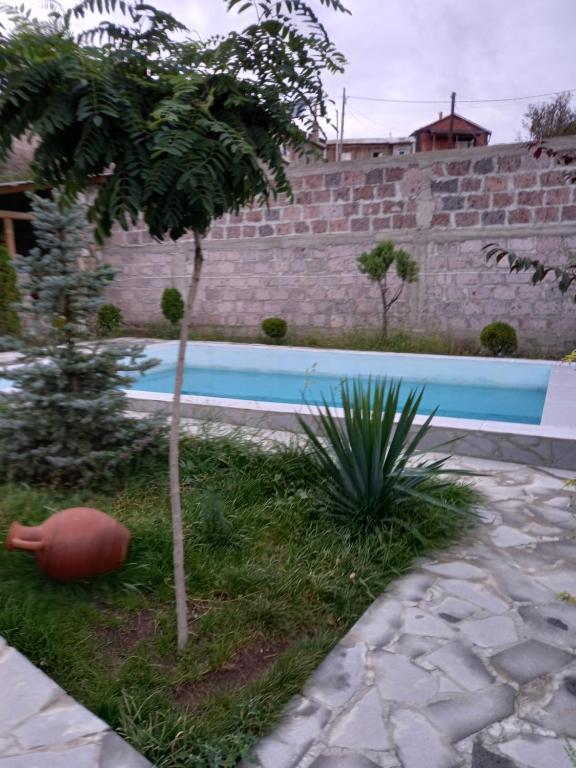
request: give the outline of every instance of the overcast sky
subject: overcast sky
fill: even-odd
[[[576,89],[576,57],[574,53],[574,33],[576,26],[576,0],[387,0],[343,0],[353,14],[349,16],[323,10],[321,14],[331,36],[349,62],[344,75],[326,78],[327,90],[339,111],[343,86],[349,95],[344,135],[351,137],[403,136],[436,119],[439,111],[449,112],[451,91],[458,93],[456,111],[492,131],[492,143],[516,141],[522,131],[522,116],[531,101],[545,101],[540,99],[485,103],[464,103],[464,99],[505,99]],[[247,13],[238,18],[226,13],[224,0],[150,0],[158,7],[171,12],[202,36],[241,27],[250,21]],[[436,104],[391,103],[363,100],[357,97],[441,102]],[[28,4],[40,13],[45,0],[30,0]],[[308,0],[314,6],[320,8],[320,0]]]

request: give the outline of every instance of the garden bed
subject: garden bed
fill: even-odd
[[[128,561],[122,572],[85,583],[64,586],[51,583],[39,575],[28,553],[0,553],[0,633],[76,698],[107,721],[160,768],[231,766],[274,722],[285,704],[349,627],[387,585],[424,552],[447,544],[463,531],[467,519],[446,510],[422,506],[410,509],[410,528],[397,526],[366,535],[338,525],[325,515],[317,491],[319,476],[310,458],[299,451],[268,452],[233,440],[185,440],[181,460],[191,636],[186,652],[177,656],[173,609],[171,529],[165,452],[148,460],[112,491],[98,495],[38,491],[15,485],[0,486],[0,522],[4,531],[13,520],[34,525],[59,508],[83,504],[98,506],[127,525],[134,534]],[[474,503],[474,493],[466,487],[450,486],[445,497],[464,508]]]
[[[215,341],[235,343],[283,345],[327,349],[341,349],[362,351],[408,353],[419,354],[467,356],[490,356],[488,352],[482,349],[479,339],[454,337],[445,333],[422,333],[398,331],[392,331],[384,341],[380,332],[373,330],[354,329],[340,332],[319,329],[315,330],[295,332],[289,326],[287,335],[282,340],[273,340],[258,332],[243,332],[236,329],[208,328],[192,331],[189,335],[190,341]],[[117,336],[143,339],[176,340],[179,334],[178,328],[165,321],[143,326],[127,326],[119,328],[113,335]],[[565,348],[555,349],[539,346],[532,343],[525,343],[520,337],[518,356],[527,359],[536,359],[559,360],[567,353]]]

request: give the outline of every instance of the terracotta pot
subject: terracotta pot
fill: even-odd
[[[119,569],[125,561],[131,535],[127,528],[110,516],[97,509],[80,507],[62,510],[54,514],[39,526],[25,526],[15,522],[10,527],[5,545],[7,550],[18,549],[33,552],[38,566],[45,575],[58,581],[65,582],[91,577]]]

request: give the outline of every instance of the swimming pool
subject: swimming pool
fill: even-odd
[[[182,416],[201,424],[254,429],[260,435],[287,435],[302,431],[301,419],[315,429],[314,403],[324,394],[329,401],[343,378],[368,377],[402,380],[405,392],[410,386],[427,386],[421,414],[415,418],[415,429],[424,422],[427,413],[438,405],[440,409],[422,443],[422,450],[447,450],[455,454],[567,470],[576,472],[576,366],[537,361],[306,349],[293,347],[202,342],[190,342],[187,349],[187,375],[181,407]],[[159,360],[159,366],[137,380],[127,392],[128,408],[139,413],[170,413],[178,342],[160,342],[147,345],[146,355]],[[10,395],[10,382],[0,378],[0,395]],[[336,420],[343,417],[342,409],[335,404],[333,413]]]
[[[552,364],[542,361],[512,361],[492,359],[345,351],[212,343],[189,344],[183,391],[187,395],[215,398],[296,404],[320,404],[324,398],[336,406],[340,405],[339,388],[343,379],[385,378],[402,382],[402,398],[413,388],[425,387],[420,413],[428,415],[436,408],[439,416],[529,424],[540,424]],[[160,366],[137,378],[131,389],[140,392],[172,393],[174,387],[176,344],[153,345],[148,354],[160,360]]]

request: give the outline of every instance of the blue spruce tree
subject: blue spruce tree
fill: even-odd
[[[37,245],[26,257],[16,257],[16,268],[23,274],[22,291],[25,298],[18,311],[28,318],[25,337],[16,342],[16,349],[22,354],[21,365],[2,371],[1,376],[11,381],[13,389],[0,416],[0,471],[12,479],[57,485],[88,485],[113,476],[120,466],[148,448],[158,438],[158,426],[152,422],[130,418],[126,413],[126,398],[121,389],[131,382],[131,374],[145,371],[156,363],[144,358],[141,346],[90,343],[90,326],[99,307],[103,304],[102,291],[114,278],[114,271],[107,265],[91,265],[85,205],[78,201],[66,206],[56,194],[51,200],[32,196],[33,224]]]

